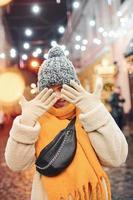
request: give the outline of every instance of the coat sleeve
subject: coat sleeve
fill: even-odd
[[[103,166],[112,167],[117,167],[124,163],[126,160],[128,152],[128,145],[125,137],[110,114],[102,103],[101,103],[93,110],[87,113],[79,115],[79,118],[86,132],[88,132],[88,135],[90,139],[92,145],[95,150],[100,161]]]
[[[14,171],[18,171],[25,170],[31,167],[35,161],[35,142],[37,141],[40,129],[40,125],[39,122],[36,123],[34,127],[27,126],[20,123],[21,116],[17,116],[14,121],[11,129],[9,135],[11,136],[9,136],[5,150],[5,159],[8,166],[8,167]]]

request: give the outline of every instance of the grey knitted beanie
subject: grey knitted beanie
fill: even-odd
[[[65,55],[61,47],[59,46],[57,46],[50,49],[48,55],[48,59],[42,63],[38,73],[38,82],[37,84],[40,92],[42,90],[46,87],[48,87],[60,84],[60,85],[65,84],[71,85],[70,84],[70,80],[74,80],[78,83],[80,83],[80,82],[76,74],[76,72],[72,63]]]

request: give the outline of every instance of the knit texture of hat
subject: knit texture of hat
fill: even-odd
[[[39,91],[43,90],[46,87],[50,87],[50,86],[67,84],[70,85],[70,80],[73,80],[77,82],[78,83],[80,83],[76,74],[76,72],[72,63],[65,55],[64,52],[60,46],[57,46],[50,49],[48,55],[48,59],[42,63],[38,73],[38,85]]]

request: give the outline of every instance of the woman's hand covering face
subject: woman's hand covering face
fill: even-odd
[[[77,84],[75,81],[71,80],[70,83],[71,87],[65,84],[64,84],[62,89],[61,92],[61,97],[67,101],[73,104],[78,107],[81,111],[83,113],[90,111],[96,107],[101,102],[100,99],[102,88],[102,81],[99,77],[96,82],[96,86],[94,92],[92,93],[87,92],[82,86]]]

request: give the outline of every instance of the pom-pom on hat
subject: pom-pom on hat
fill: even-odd
[[[38,73],[38,85],[39,91],[43,90],[46,87],[50,87],[50,86],[67,84],[70,85],[70,80],[73,80],[77,82],[77,83],[81,83],[80,82],[76,74],[76,72],[72,63],[65,55],[64,52],[60,46],[57,46],[50,49],[48,55],[48,59],[42,63]]]

